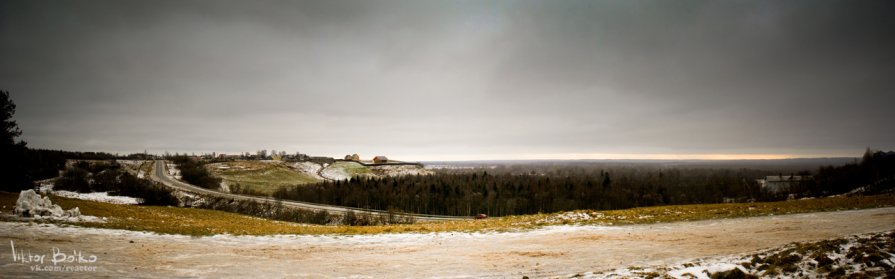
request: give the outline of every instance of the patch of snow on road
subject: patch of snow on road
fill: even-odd
[[[31,223],[5,222],[0,228],[0,235],[16,235],[23,231],[27,231],[35,233],[76,236],[83,237],[97,237],[100,239],[106,239],[112,237],[127,237],[138,240],[143,240],[151,238],[161,239],[165,241],[178,241],[176,240],[186,241],[195,240],[195,237],[186,235],[168,234],[160,234],[152,232],[135,231],[119,229],[94,228],[64,225],[59,225],[52,223]]]
[[[443,232],[421,233],[387,233],[368,235],[283,235],[261,236],[237,236],[225,234],[210,236],[209,238],[221,243],[240,243],[244,244],[263,243],[279,243],[298,242],[318,245],[335,244],[353,245],[422,243],[444,241],[503,239],[525,236],[569,233],[570,232],[621,230],[627,229],[620,227],[596,226],[581,226],[564,225],[560,226],[549,226],[529,231],[507,232]]]

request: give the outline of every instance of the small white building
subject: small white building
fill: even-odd
[[[763,179],[758,179],[757,181],[760,185],[762,190],[769,193],[774,193],[787,192],[791,190],[794,186],[798,186],[802,183],[811,179],[811,176],[785,175],[777,175],[775,176],[767,176]]]

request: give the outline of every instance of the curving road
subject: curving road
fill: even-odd
[[[373,214],[374,215],[388,215],[386,211],[346,207],[295,201],[280,200],[268,197],[251,196],[220,192],[203,188],[180,181],[170,176],[166,170],[166,162],[161,160],[156,160],[152,171],[149,178],[162,184],[182,191],[238,200],[252,200],[257,202],[280,203],[284,206],[295,208],[310,210],[323,210],[327,211],[331,214],[336,214],[341,215],[349,212]],[[393,214],[412,217],[417,220],[439,221],[465,219],[470,219],[473,217],[461,216],[429,215],[422,214],[394,213]]]

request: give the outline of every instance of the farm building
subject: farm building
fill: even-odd
[[[762,190],[771,193],[775,193],[786,192],[790,191],[794,187],[798,186],[812,179],[810,176],[786,175],[777,175],[775,176],[767,176],[763,179],[759,179],[757,180],[760,185]]]
[[[388,162],[388,158],[384,156],[376,156],[373,158],[373,162],[376,163],[386,163]]]

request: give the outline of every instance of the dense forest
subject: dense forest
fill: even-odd
[[[844,193],[860,186],[873,185],[878,189],[891,189],[895,153],[876,152],[868,151],[861,163],[819,168],[816,181],[809,181],[782,193],[771,195],[762,191],[755,179],[779,173],[766,170],[738,169],[688,169],[628,166],[602,169],[584,166],[575,167],[531,166],[527,169],[519,169],[456,171],[426,176],[409,176],[394,178],[353,179],[349,181],[328,182],[300,187],[283,187],[273,194],[277,198],[354,207],[428,214],[469,215],[480,213],[496,216],[562,211],[580,209],[619,209],[644,206],[784,199],[791,195],[801,197]],[[806,170],[799,175],[809,175]]]
[[[458,215],[470,215],[480,213],[496,216],[582,209],[614,209],[667,204],[708,203],[722,202],[726,196],[745,200],[760,197],[760,191],[754,179],[765,173],[751,170],[702,170],[619,168],[611,170],[598,170],[593,172],[583,169],[567,169],[563,175],[525,174],[493,174],[486,171],[391,178],[357,179],[346,181],[329,182],[301,187],[283,187],[273,194],[278,198],[365,208],[429,214]]]

